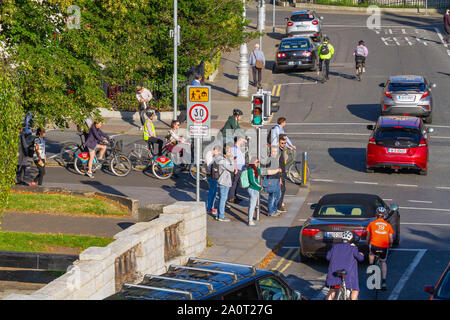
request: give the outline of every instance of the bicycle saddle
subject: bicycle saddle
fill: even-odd
[[[345,276],[347,273],[347,271],[345,270],[339,270],[335,272],[335,275],[339,277]]]

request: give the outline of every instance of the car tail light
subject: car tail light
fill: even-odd
[[[403,113],[403,115],[408,116],[411,114],[409,113]],[[401,128],[403,127],[398,127]]]
[[[302,56],[306,57],[310,57],[312,54],[312,52],[310,51],[306,51],[302,53]]]
[[[376,143],[374,138],[370,138],[369,140],[369,144],[376,144]]]
[[[387,107],[387,105],[384,105],[383,109],[385,110]]]
[[[428,96],[429,95],[429,91],[428,91],[424,93],[421,98],[422,99]]]
[[[363,229],[356,229],[352,231],[359,236],[361,238],[365,238],[367,235],[367,231]]]
[[[385,92],[385,96],[391,99],[393,99],[391,94],[389,93],[391,92]]]
[[[287,21],[287,26],[292,26],[293,24],[293,22],[289,21],[288,23]]]
[[[305,228],[302,230],[302,234],[306,236],[313,236],[320,232],[320,229],[312,228]]]
[[[282,58],[286,57],[286,54],[282,52],[280,53],[278,53],[277,56],[279,58],[284,57]]]
[[[312,23],[313,25],[317,25],[318,23],[318,21],[313,21]]]
[[[420,144],[419,142],[419,147],[422,147],[427,146],[427,143],[425,139],[421,139]]]
[[[429,105],[425,105],[425,108],[428,110],[430,110],[430,106]]]

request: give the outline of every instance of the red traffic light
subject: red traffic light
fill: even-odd
[[[253,104],[257,105],[261,105],[262,103],[262,98],[258,97],[255,97],[253,101]]]

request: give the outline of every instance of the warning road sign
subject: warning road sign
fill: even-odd
[[[192,102],[208,102],[209,100],[209,88],[205,87],[203,87],[193,86],[189,88],[189,101]]]
[[[202,138],[209,137],[210,125],[211,109],[210,111],[211,103],[210,86],[187,86],[188,101],[187,102],[187,122],[188,134],[190,138]]]

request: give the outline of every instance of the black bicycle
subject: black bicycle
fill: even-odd
[[[61,166],[63,166],[67,167],[74,164],[75,156],[75,154],[86,151],[85,142],[86,138],[84,133],[77,133],[80,139],[80,143],[72,142],[68,142],[64,144],[60,152],[59,156],[57,160]]]
[[[357,59],[356,62],[356,79],[359,81],[363,80],[362,79],[363,67],[363,63],[362,59]]]
[[[340,278],[341,278],[341,283],[338,285],[332,287],[332,289],[337,290],[337,291],[334,296],[334,300],[350,300],[350,296],[351,290],[346,287],[345,279],[344,278],[348,271],[344,270],[339,270],[335,272],[334,271],[334,275]]]
[[[162,156],[158,156],[154,151],[153,148],[149,149],[148,145],[135,143],[133,149],[128,155],[133,170],[139,171],[143,171],[151,168],[153,175],[159,179],[164,180],[169,179],[174,173],[174,164],[172,160],[171,153],[167,149],[165,144],[161,152]]]
[[[383,252],[384,251],[377,249],[379,250],[375,250],[374,259],[374,263],[379,269],[381,274],[382,271],[381,266],[381,255]],[[375,300],[379,300],[378,299],[379,290],[386,291],[383,288],[379,289],[376,286],[375,288]]]

